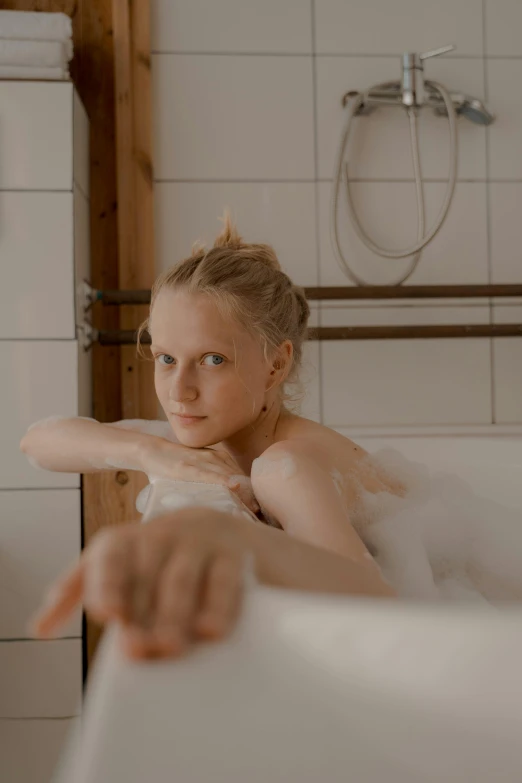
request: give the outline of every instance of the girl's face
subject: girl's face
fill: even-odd
[[[233,319],[225,319],[211,298],[201,294],[190,294],[182,290],[163,289],[157,296],[150,318],[151,350],[155,363],[155,385],[157,396],[178,440],[183,444],[195,448],[201,448],[226,440],[253,423],[259,415],[265,402],[265,392],[273,382],[272,368],[265,359],[260,344]]]

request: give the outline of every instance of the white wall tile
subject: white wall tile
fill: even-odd
[[[315,223],[315,187],[313,183],[157,183],[155,187],[156,246],[158,270],[164,269],[189,255],[194,241],[198,238],[210,247],[223,226],[219,218],[228,206],[240,232],[246,241],[267,243],[273,246],[284,269],[298,285],[316,286],[318,272]]]
[[[287,180],[311,179],[314,175],[313,132],[312,62],[310,57],[169,55],[153,55],[153,84],[155,175],[156,179]]]
[[[488,283],[486,183],[460,183],[456,187],[449,213],[440,231],[424,251],[416,269],[408,280],[408,284]],[[351,186],[356,212],[367,234],[378,244],[386,248],[404,248],[416,242],[417,208],[414,183],[368,182],[354,182]],[[392,283],[409,268],[412,259],[392,260],[376,256],[364,246],[354,232],[347,209],[345,193],[341,190],[338,206],[338,228],[341,246],[349,266],[362,278],[374,284],[382,285]],[[335,256],[330,235],[330,204],[333,183],[323,182],[318,185],[319,203],[320,272],[321,285],[348,285],[352,282],[344,275]],[[442,204],[446,187],[445,183],[424,183],[427,229],[433,225]]]
[[[293,409],[301,416],[320,422],[321,418],[320,379],[320,345],[318,341],[307,341],[303,346],[302,363],[298,376],[299,382],[296,388],[288,390],[298,395],[298,407]],[[319,309],[317,305],[310,303],[310,310],[309,327],[319,326]]]
[[[504,182],[490,184],[489,189],[492,271],[492,282],[497,283],[522,283],[522,183],[513,183]]]
[[[333,179],[335,162],[348,112],[342,106],[342,98],[346,91],[367,89],[381,82],[400,79],[401,67],[400,58],[374,57],[317,57],[317,91],[319,178]],[[413,177],[409,121],[405,110],[393,107],[381,107],[369,116],[357,117],[354,121],[349,153],[351,158],[350,177],[373,179],[404,179]],[[449,168],[449,136],[447,119],[435,116],[431,110],[423,109],[418,119],[418,129],[422,174],[425,179],[446,179]],[[463,92],[480,99],[484,97],[483,65],[480,59],[454,59],[429,61],[426,65],[426,78],[441,82],[451,92]],[[460,179],[479,179],[485,177],[485,129],[459,117],[458,126],[459,159],[457,172]]]
[[[514,423],[522,422],[522,337],[515,337],[497,338],[493,340],[493,371],[495,395],[495,421],[500,424]],[[499,305],[493,308],[494,323],[509,323],[522,324],[522,306]]]
[[[70,640],[9,642],[0,643],[0,687],[2,694],[0,705],[0,718],[48,718],[71,717],[79,714],[81,705],[82,681],[82,658],[81,639]]]
[[[68,734],[79,722],[78,717],[67,720],[32,720],[28,721],[12,720],[3,720],[0,729],[0,779],[6,783],[50,783]]]
[[[0,431],[2,435],[2,447],[0,451],[0,489],[60,487],[79,487],[79,474],[59,473],[41,470],[31,466],[25,454],[19,451],[20,441],[30,425],[35,422],[53,415],[77,416],[78,396],[77,345],[75,341],[37,341],[0,341],[0,366],[2,370],[2,404],[0,408]]]
[[[521,35],[522,23],[522,5],[519,0],[485,0],[486,36],[485,34],[486,50],[487,55],[499,55],[504,56],[515,55],[522,56],[522,39]]]
[[[370,54],[401,53],[405,51],[421,52],[452,43],[457,46],[457,52],[462,55],[482,55],[482,0],[439,0],[436,4],[430,0],[375,0],[368,2],[364,0],[315,0],[316,31],[316,48],[319,53]]]
[[[309,341],[303,347],[303,357],[301,370],[299,376],[301,382],[303,386],[304,396],[302,399],[299,410],[300,415],[306,418],[319,422],[321,421],[321,402],[320,398],[321,392],[320,385],[320,345],[318,341]]]
[[[217,3],[206,0],[154,0],[151,6],[152,51],[201,52],[224,52],[311,53],[311,4],[302,0],[221,0]]]
[[[422,424],[489,423],[491,419],[490,366],[490,352],[488,339],[460,339],[328,341],[322,344],[322,386],[324,423],[331,426],[373,426]],[[346,325],[347,314],[341,310],[321,312],[322,325]]]
[[[76,91],[74,91],[73,104],[73,173],[74,181],[81,189],[86,197],[90,197],[90,166],[89,153],[90,149],[89,140],[89,121],[84,107]]]
[[[35,81],[6,81],[0,81],[0,104],[2,108],[2,136],[0,148],[0,189],[71,190],[73,177],[72,84],[68,82],[58,83]]]
[[[57,339],[74,338],[73,265],[73,201],[71,193],[60,193],[14,192],[0,192],[0,256],[2,267],[2,285],[0,289],[0,339],[40,338]]]
[[[507,323],[522,323],[522,301],[517,299],[513,300],[505,300],[501,302],[498,298],[494,299],[493,316],[493,322],[498,324]],[[516,338],[506,338],[507,341],[517,342]],[[514,300],[517,304],[512,304]]]
[[[0,584],[0,640],[25,638],[30,636],[27,626],[29,620],[40,607],[47,589],[80,555],[81,545],[81,498],[79,489],[63,490],[0,491],[0,545],[2,568],[2,576]],[[77,611],[73,620],[59,631],[60,636],[81,636],[81,612]]]
[[[493,179],[522,180],[522,59],[505,59],[501,60],[487,59],[488,92],[489,96],[488,106],[496,116],[496,121],[489,127],[489,177]]]

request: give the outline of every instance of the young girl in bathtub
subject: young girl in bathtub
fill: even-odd
[[[167,422],[126,421],[104,424],[93,420],[56,418],[32,425],[20,446],[40,468],[58,471],[87,472],[118,467],[139,470],[150,476],[227,485],[266,525],[249,525],[215,511],[191,509],[169,514],[144,526],[126,525],[102,531],[84,551],[80,562],[58,583],[35,627],[38,635],[46,635],[60,625],[80,600],[99,622],[117,617],[125,626],[127,650],[134,655],[175,655],[197,635],[220,636],[231,626],[239,605],[242,563],[246,552],[253,555],[257,578],[268,584],[377,597],[396,595],[363,541],[356,511],[361,496],[404,496],[404,486],[351,440],[319,424],[293,414],[285,405],[285,385],[296,380],[310,312],[303,293],[283,272],[270,246],[244,243],[227,216],[224,229],[209,252],[197,246],[190,257],[160,275],[153,286],[149,318],[144,325],[151,335],[156,391]]]

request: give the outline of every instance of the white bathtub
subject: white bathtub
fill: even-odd
[[[345,783],[453,783],[514,783],[522,777],[522,608],[409,603],[330,597],[257,587],[248,594],[242,619],[232,638],[221,645],[202,647],[182,662],[137,665],[119,658],[112,630],[106,635],[89,687],[82,734],[70,746],[57,778],[62,783],[167,783]],[[416,438],[356,439],[371,451],[391,444],[413,459],[457,472],[483,495],[522,510],[522,438]]]

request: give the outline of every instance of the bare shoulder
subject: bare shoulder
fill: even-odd
[[[356,487],[362,484],[370,493],[386,490],[402,494],[405,489],[385,471],[361,445],[325,426],[300,417],[289,417],[280,430],[281,437],[263,453],[262,457],[266,460],[289,459],[299,459],[303,467],[313,465],[316,469],[327,473],[330,477],[344,485],[348,494],[352,495]]]
[[[300,454],[322,465],[328,464],[330,467],[334,467],[338,461],[347,462],[360,459],[368,455],[365,449],[347,437],[342,435],[327,427],[311,420],[295,416],[287,419],[276,434],[276,442],[263,453],[268,455],[284,451],[294,454]]]

